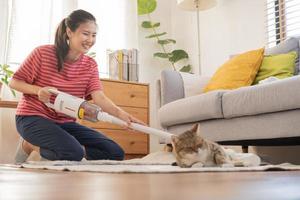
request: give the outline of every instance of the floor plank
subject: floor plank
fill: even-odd
[[[286,172],[250,172],[186,173],[154,174],[111,174],[99,173],[77,172],[66,172],[43,170],[34,170],[0,167],[0,199],[36,199],[40,200],[73,199],[82,199],[91,200],[95,199],[114,200],[146,200],[151,199],[160,200],[174,200],[178,199],[187,200],[193,199],[197,200],[202,199],[206,200],[215,199],[220,199],[224,200],[231,199],[236,200],[240,199],[247,200],[253,199],[257,200],[264,199],[280,200],[291,199],[300,199],[300,171]]]

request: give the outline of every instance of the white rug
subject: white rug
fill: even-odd
[[[296,165],[287,164],[275,165],[270,165],[251,167],[215,167],[181,168],[177,166],[170,165],[175,161],[173,154],[166,152],[155,152],[143,158],[139,159],[134,159],[122,161],[101,160],[97,161],[32,161],[24,163],[19,167],[34,169],[58,170],[61,171],[77,171],[107,173],[166,173],[201,172],[222,172],[245,171],[267,171],[290,170],[300,170],[300,166]]]

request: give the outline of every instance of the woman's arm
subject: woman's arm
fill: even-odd
[[[146,125],[145,123],[135,118],[113,103],[103,92],[103,91],[98,90],[100,91],[96,91],[91,94],[93,100],[96,105],[100,106],[103,111],[108,113],[123,120],[128,123],[129,126],[131,122],[141,123],[140,124]]]
[[[42,88],[41,87],[34,85],[29,84],[23,81],[12,78],[9,83],[9,87],[15,90],[25,94],[29,94],[38,95],[38,91]]]
[[[24,94],[28,94],[37,95],[40,101],[44,102],[44,103],[48,102],[51,96],[51,92],[50,94],[48,91],[49,88],[56,89],[52,87],[42,87],[34,85],[29,84],[23,81],[12,78],[9,83],[9,87],[20,92]]]

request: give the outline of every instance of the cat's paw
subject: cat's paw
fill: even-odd
[[[224,163],[220,165],[220,167],[225,168],[230,168],[234,167],[234,164],[232,163]]]
[[[242,161],[234,161],[234,166],[237,167],[248,167],[247,164],[246,164]]]
[[[192,168],[202,168],[204,166],[203,163],[199,162],[194,164],[193,163]]]

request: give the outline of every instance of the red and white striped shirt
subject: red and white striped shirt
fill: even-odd
[[[102,90],[102,86],[99,77],[97,64],[94,59],[82,54],[78,60],[72,63],[68,62],[64,62],[63,70],[58,73],[57,66],[57,60],[54,45],[42,45],[44,46],[37,47],[26,59],[15,73],[13,77],[15,79],[23,81],[29,84],[36,85],[42,87],[48,86],[57,88],[58,90],[81,98],[90,99],[91,93],[98,90]],[[74,121],[76,120],[61,113],[56,112],[52,109],[48,108],[44,103],[38,100],[38,96],[36,95],[23,94],[22,98],[18,104],[16,115],[38,115],[52,120],[58,123],[62,123],[67,122]]]

